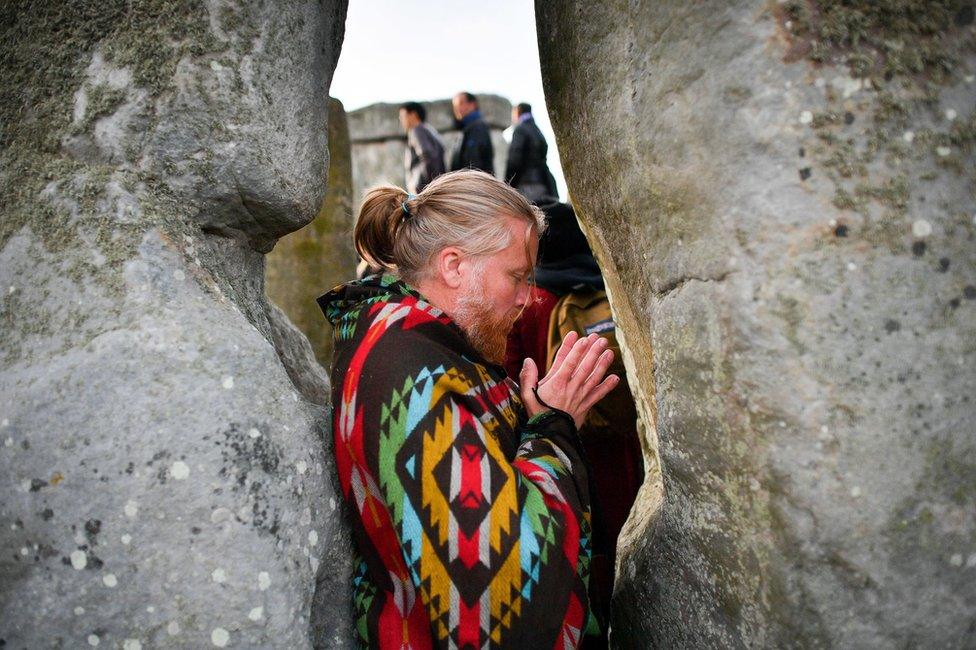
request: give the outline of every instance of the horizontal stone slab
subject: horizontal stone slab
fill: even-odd
[[[399,122],[398,113],[401,103],[375,103],[347,113],[351,140],[353,144],[390,139],[405,139],[405,134]],[[511,124],[512,103],[504,97],[486,94],[477,95],[480,109],[486,121],[492,128],[505,129]],[[420,102],[427,108],[427,122],[441,133],[456,131],[451,100],[448,98],[425,102]]]

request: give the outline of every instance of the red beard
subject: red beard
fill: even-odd
[[[466,292],[459,298],[453,318],[465,334],[470,344],[488,361],[501,366],[504,362],[508,335],[519,313],[508,313],[498,314],[488,299],[483,287],[475,285],[468,288]]]

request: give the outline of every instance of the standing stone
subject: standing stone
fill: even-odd
[[[655,414],[664,489],[663,503],[621,547],[612,636],[616,647],[976,647],[976,236],[976,82],[976,37],[972,2],[829,2],[825,0],[598,3],[536,2],[543,77],[569,188],[605,269],[650,418]]]
[[[399,103],[377,103],[349,112],[349,129],[352,143],[353,187],[353,202],[356,213],[366,190],[378,184],[392,184],[403,187],[405,183],[404,160],[406,136],[398,120]],[[494,167],[496,176],[500,177],[504,172],[507,156],[508,144],[501,134],[510,126],[512,105],[509,100],[495,95],[479,94],[478,99],[481,112],[489,127],[494,150]],[[427,110],[427,122],[441,134],[445,144],[445,159],[449,169],[451,154],[462,136],[454,121],[451,99],[423,102]]]
[[[264,256],[277,238],[310,222],[325,194],[327,93],[342,38],[345,2],[311,2],[111,0],[97,3],[6,2],[0,10],[0,291],[0,548],[0,644],[9,647],[307,647],[342,644],[349,635],[344,596],[348,564],[328,462],[327,381],[304,338],[264,296]]]
[[[318,362],[326,369],[330,368],[332,351],[332,330],[314,299],[332,287],[355,277],[357,257],[353,243],[352,182],[349,131],[344,109],[340,100],[329,98],[328,133],[329,164],[328,169],[328,191],[316,218],[303,228],[282,238],[267,257],[266,272],[266,291],[271,301],[282,309],[293,324],[308,338]]]

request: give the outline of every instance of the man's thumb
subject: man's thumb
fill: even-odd
[[[520,373],[520,384],[530,390],[535,387],[538,381],[538,369],[532,358],[526,358],[523,363],[522,369]]]
[[[533,392],[538,382],[538,369],[534,362],[531,358],[526,358],[523,363],[519,379],[521,394],[524,403],[535,406],[537,401]]]

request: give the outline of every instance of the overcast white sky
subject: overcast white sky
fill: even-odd
[[[468,0],[350,0],[343,44],[330,92],[342,101],[347,111],[378,102],[397,102],[448,98],[461,90],[502,95],[515,103],[526,101],[531,104],[538,124],[549,142],[548,163],[557,180],[561,196],[565,201],[566,191],[554,138],[546,110],[540,71],[532,0],[493,0],[489,2],[473,2]]]

